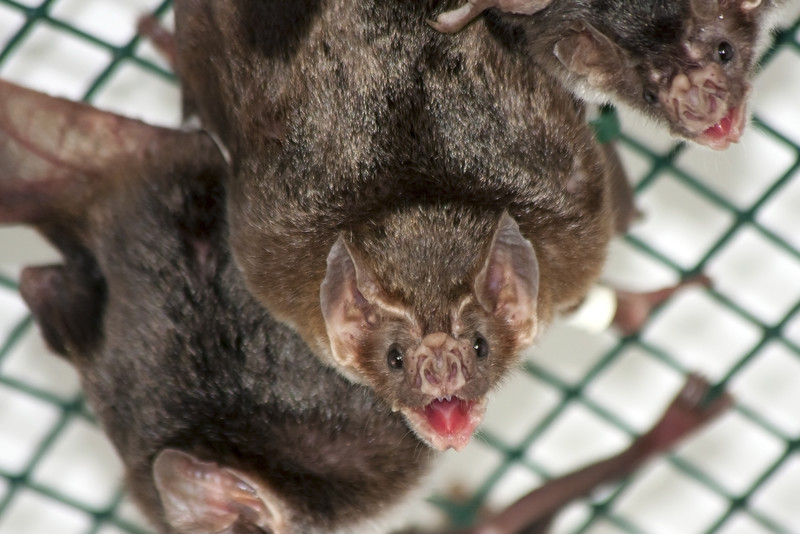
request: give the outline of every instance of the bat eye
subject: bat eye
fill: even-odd
[[[473,347],[476,353],[476,357],[479,359],[484,359],[488,356],[489,352],[489,346],[487,340],[479,334],[478,334],[474,342]]]
[[[652,105],[658,103],[659,99],[657,93],[651,89],[645,88],[643,92],[643,98],[647,103]]]
[[[731,61],[734,57],[735,53],[733,45],[726,41],[722,41],[718,46],[717,53],[722,64],[727,63]]]
[[[389,349],[387,353],[387,363],[390,369],[397,370],[402,369],[403,365],[403,354],[397,344],[393,344]]]

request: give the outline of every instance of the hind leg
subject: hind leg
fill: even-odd
[[[601,484],[617,480],[630,474],[655,455],[664,452],[726,411],[732,405],[732,398],[726,393],[715,396],[713,386],[697,375],[689,375],[683,387],[653,427],[621,453],[549,482],[524,496],[507,508],[472,528],[460,532],[459,534],[516,534],[522,532],[542,532],[556,512],[572,500],[585,496]],[[530,530],[535,526],[538,530]]]

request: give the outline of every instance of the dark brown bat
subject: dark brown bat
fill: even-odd
[[[551,2],[534,16],[493,16],[490,24],[499,33],[511,35],[528,49],[531,61],[543,66],[579,98],[626,105],[668,124],[672,134],[718,149],[724,149],[739,140],[747,119],[746,104],[757,55],[769,29],[774,9],[783,0],[685,0],[670,2],[657,2],[634,0],[565,0]],[[496,7],[499,12],[520,13],[519,7],[495,0],[472,0],[459,8],[442,13],[430,24],[439,31],[450,33],[457,32],[487,8]]]
[[[64,264],[24,269],[19,287],[51,349],[67,357],[78,370],[89,402],[124,461],[129,491],[161,532],[193,533],[322,533],[346,531],[363,523],[376,523],[415,486],[426,471],[431,451],[415,438],[398,414],[394,414],[366,388],[351,384],[315,359],[295,333],[270,318],[248,293],[225,245],[223,177],[227,169],[213,142],[205,135],[157,128],[0,82],[0,223],[22,222],[37,227],[63,254]]]
[[[426,30],[433,6],[426,2],[366,1],[301,2],[181,0],[175,3],[177,64],[189,110],[197,110],[205,127],[215,133],[229,152],[232,169],[228,199],[231,245],[248,287],[275,317],[295,328],[323,361],[371,388],[393,408],[402,412],[416,432],[436,449],[463,448],[483,415],[487,394],[517,363],[520,350],[530,345],[554,314],[577,304],[599,274],[614,227],[615,199],[611,199],[606,155],[583,120],[582,108],[544,73],[529,68],[522,54],[507,49],[485,31],[457,40]]]
[[[49,345],[77,366],[89,402],[122,458],[131,494],[161,534],[280,534],[385,533],[385,513],[403,500],[425,472],[431,454],[367,388],[349,383],[316,359],[295,333],[273,320],[249,294],[226,248],[223,179],[227,170],[213,143],[202,133],[162,129],[0,82],[0,223],[22,222],[35,226],[63,252],[64,264],[24,269],[20,289]],[[542,486],[507,509],[486,518],[467,532],[509,534],[544,526],[560,507],[601,483],[625,476],[654,454],[660,453],[722,412],[731,401],[726,395],[706,403],[709,384],[693,375],[657,424],[624,452]]]

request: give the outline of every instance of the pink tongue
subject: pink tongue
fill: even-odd
[[[424,414],[432,428],[436,432],[440,435],[445,436],[461,433],[469,423],[469,414],[472,403],[455,398],[449,401],[445,400],[435,400],[424,408]]]
[[[733,109],[731,109],[727,115],[720,120],[720,122],[704,131],[704,134],[715,139],[721,139],[727,137],[731,130]]]

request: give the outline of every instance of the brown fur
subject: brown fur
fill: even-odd
[[[0,203],[0,222],[27,222],[42,231],[64,254],[64,264],[25,269],[19,287],[49,345],[77,366],[88,401],[125,464],[128,490],[158,531],[165,534],[317,534],[381,532],[380,516],[400,502],[426,471],[429,453],[367,388],[350,384],[317,360],[294,332],[267,316],[246,289],[226,247],[223,178],[227,170],[210,139],[203,134],[160,129],[0,82],[0,200],[13,190],[15,203]],[[622,476],[723,412],[731,402],[726,395],[707,403],[710,385],[694,375],[655,426],[622,453],[545,484],[461,534],[539,532],[560,507],[602,483]]]
[[[326,273],[326,258],[338,236],[344,235],[362,267],[373,274],[387,300],[400,306],[420,329],[414,340],[434,330],[453,335],[452,310],[460,298],[475,292],[472,278],[484,263],[499,216],[507,210],[534,248],[540,268],[536,320],[544,327],[556,312],[579,301],[600,272],[613,228],[605,159],[573,98],[544,73],[531,68],[523,54],[511,52],[483,29],[455,40],[430,30],[425,22],[433,12],[433,2],[335,1],[288,6],[283,2],[204,2],[188,0],[176,2],[178,69],[192,107],[230,150],[233,167],[229,201],[232,246],[249,288],[270,312],[296,329],[324,361],[335,364],[320,305],[320,285]],[[363,351],[343,372],[376,388],[390,404],[410,398],[393,384],[385,388],[385,351]],[[471,395],[479,396],[515,363],[520,346],[506,340],[516,335],[499,323],[483,334],[497,345],[491,356],[493,373]],[[385,330],[363,340],[362,346],[388,346],[389,333]],[[293,25],[280,29],[269,27],[269,17],[293,17]]]

